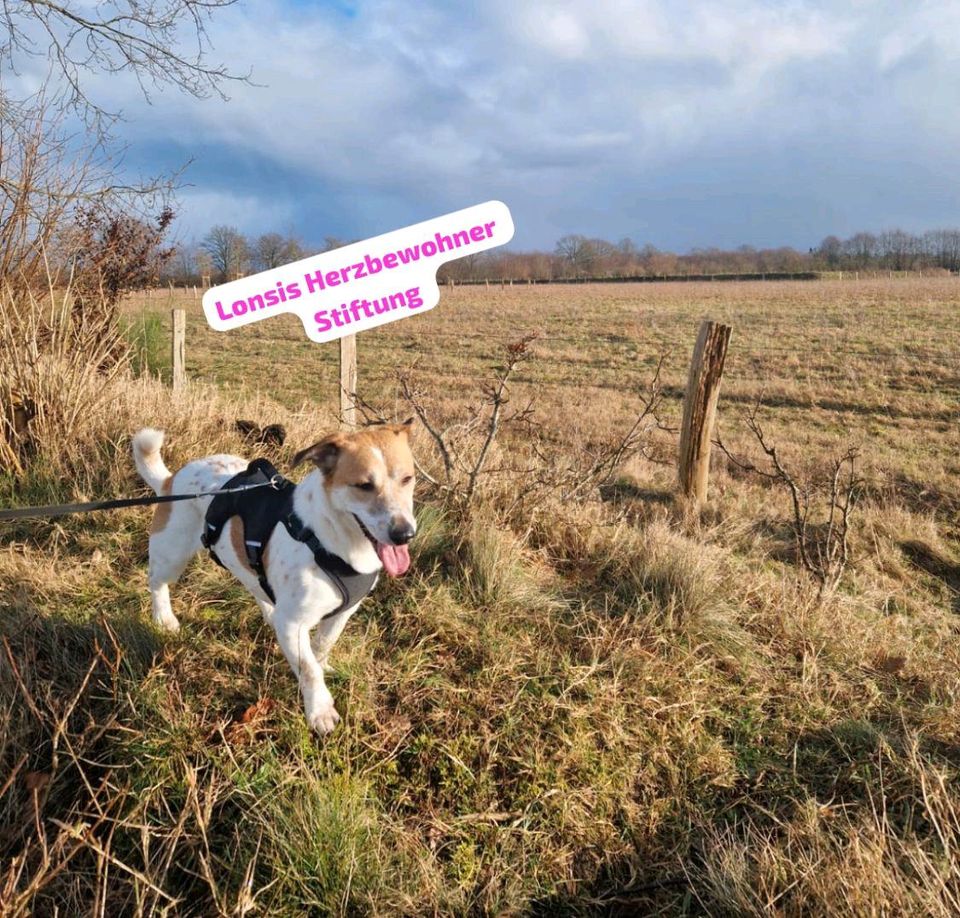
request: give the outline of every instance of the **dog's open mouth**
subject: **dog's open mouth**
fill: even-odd
[[[353,514],[363,534],[373,546],[387,574],[392,577],[398,577],[405,573],[410,565],[409,549],[407,545],[396,545],[379,542],[370,532],[358,516]]]

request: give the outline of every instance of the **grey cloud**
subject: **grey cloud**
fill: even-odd
[[[887,223],[880,197],[893,169],[875,169],[877,163],[902,163],[904,148],[927,173],[944,169],[960,132],[955,115],[960,99],[956,70],[960,16],[953,4],[776,3],[746,0],[725,3],[609,0],[569,3],[408,4],[383,1],[359,5],[352,19],[325,8],[259,3],[229,12],[213,28],[218,53],[240,69],[252,62],[255,80],[267,88],[237,87],[229,104],[198,102],[164,92],[150,109],[139,102],[135,87],[112,78],[99,87],[129,113],[125,130],[137,157],[148,158],[153,139],[171,140],[186,157],[199,142],[221,146],[226,157],[263,156],[292,177],[287,201],[269,198],[308,235],[323,237],[322,216],[297,208],[306,187],[337,187],[349,236],[375,232],[494,196],[504,198],[514,211],[519,245],[547,245],[564,232],[580,231],[616,237],[648,228],[651,241],[678,237],[687,244],[806,243],[805,233]],[[915,212],[898,208],[921,225],[944,219],[936,202],[918,189]],[[258,198],[257,187],[232,187],[229,168],[218,187],[198,190],[248,201]],[[645,200],[658,223],[641,227],[625,203]],[[722,232],[723,239],[701,239],[697,225]],[[682,216],[671,225],[670,200]]]

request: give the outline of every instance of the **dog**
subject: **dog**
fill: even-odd
[[[271,424],[261,427],[252,421],[237,419],[235,423],[235,427],[245,440],[256,445],[271,445],[282,446],[286,439],[286,430],[282,424]]]
[[[413,507],[415,468],[411,447],[412,418],[403,423],[374,425],[355,432],[334,432],[296,454],[292,468],[309,461],[314,467],[292,491],[292,507],[299,521],[309,528],[326,550],[361,575],[385,570],[391,578],[404,574],[410,565],[408,544],[417,531]],[[337,578],[318,566],[313,549],[278,523],[263,550],[261,565],[274,595],[273,601],[252,567],[244,542],[243,521],[235,516],[228,520],[212,549],[216,557],[253,595],[298,680],[308,724],[321,735],[333,730],[340,718],[324,679],[327,656],[360,602],[343,609],[348,594],[337,590]],[[171,607],[169,586],[176,582],[193,556],[202,549],[207,515],[213,497],[157,505],[149,534],[149,588],[155,625],[175,633],[180,625]],[[247,469],[248,463],[236,455],[214,455],[191,461],[172,475],[162,459],[163,432],[147,427],[133,436],[132,446],[137,472],[158,495],[218,490],[232,477]],[[310,641],[313,628],[318,628],[316,653]]]

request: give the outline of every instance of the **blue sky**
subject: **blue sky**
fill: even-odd
[[[697,246],[792,245],[805,250],[826,235],[896,227],[913,230],[960,224],[960,3],[950,0],[911,2],[608,0],[563,3],[496,0],[462,3],[344,0],[322,3],[245,2],[218,15],[211,28],[215,56],[240,73],[250,68],[256,85],[231,85],[229,101],[192,99],[168,90],[144,102],[133,80],[99,78],[92,90],[127,116],[118,133],[128,146],[124,167],[133,174],[173,169],[192,159],[181,198],[180,237],[200,237],[212,222],[232,223],[250,234],[277,229],[319,244],[326,235],[362,238],[489,199],[502,199],[512,210],[517,230],[512,248],[551,248],[558,237],[572,232],[684,251]]]

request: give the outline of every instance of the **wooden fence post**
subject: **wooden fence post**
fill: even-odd
[[[205,288],[209,288],[211,285],[211,275],[207,274],[201,275],[201,285]]]
[[[185,363],[185,346],[186,314],[184,309],[172,309],[172,386],[175,391],[183,388],[186,382]]]
[[[685,399],[679,449],[679,480],[681,492],[692,499],[697,506],[703,504],[707,499],[710,458],[714,425],[724,363],[731,330],[729,326],[705,320],[701,325],[693,354]]]
[[[357,383],[357,359],[356,334],[340,337],[340,405],[341,425],[353,430],[356,426],[356,416],[357,412],[355,398]]]

